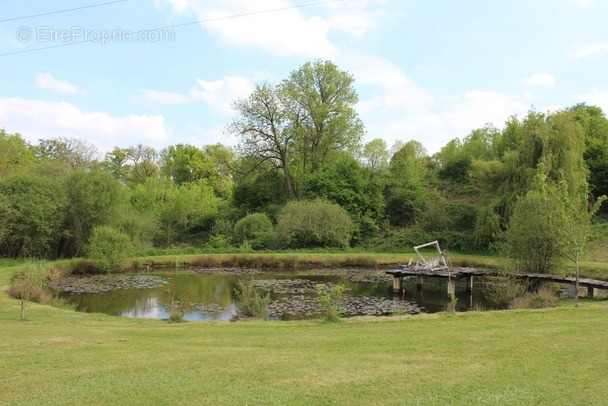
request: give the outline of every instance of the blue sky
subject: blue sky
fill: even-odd
[[[418,140],[433,154],[453,138],[462,138],[488,122],[500,128],[510,115],[524,116],[531,108],[541,112],[568,107],[582,101],[608,110],[608,32],[605,28],[608,2],[597,0],[460,0],[347,0],[327,2],[320,0],[165,0],[3,1],[0,10],[0,127],[11,133],[17,132],[34,144],[38,139],[59,137],[78,138],[97,146],[102,155],[114,146],[124,147],[141,143],[158,149],[181,142],[201,146],[218,142],[236,146],[239,139],[222,131],[234,115],[229,102],[248,95],[257,81],[280,81],[308,60],[329,59],[353,75],[360,100],[357,109],[366,126],[365,141],[382,137],[390,147],[395,141]],[[159,27],[167,27],[149,34],[141,31]]]

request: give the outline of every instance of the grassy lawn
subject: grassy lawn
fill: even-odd
[[[169,324],[163,321],[126,319],[96,314],[83,314],[34,304],[27,311],[28,320],[19,322],[18,301],[7,298],[6,285],[14,268],[0,268],[0,324],[2,335],[0,342],[0,404],[14,405],[119,404],[210,404],[394,404],[398,405],[497,404],[607,404],[608,398],[608,352],[605,339],[608,328],[608,301],[585,302],[582,308],[563,307],[547,310],[428,315],[387,319],[379,318],[352,319],[338,324],[326,324],[314,321],[298,322],[185,323]]]

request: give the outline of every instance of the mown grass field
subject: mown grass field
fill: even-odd
[[[427,405],[462,404],[515,405],[546,404],[587,404],[602,405],[608,403],[608,350],[605,343],[608,330],[608,302],[600,300],[585,303],[578,309],[569,306],[546,310],[427,315],[411,317],[351,319],[334,325],[315,321],[293,322],[186,323],[172,324],[156,320],[139,320],[73,312],[34,304],[27,311],[28,321],[19,321],[18,301],[7,298],[6,286],[15,267],[0,268],[0,329],[0,405],[142,404],[214,405],[219,404],[364,404]]]

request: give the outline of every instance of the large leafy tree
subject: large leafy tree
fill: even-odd
[[[60,181],[51,178],[28,174],[20,174],[3,179],[0,183],[0,255],[12,257],[25,257],[54,258],[57,254],[57,243],[61,234],[61,228],[66,201],[63,186]]]
[[[67,257],[84,255],[93,229],[97,226],[112,224],[118,216],[126,198],[126,191],[117,179],[107,172],[95,171],[76,171],[65,180],[67,199],[67,206],[65,212],[64,232],[60,248],[60,255]]]
[[[281,175],[275,171],[270,170],[266,171],[262,171],[252,176],[247,177],[241,180],[235,185],[232,196],[232,203],[236,209],[237,217],[243,217],[249,213],[262,212],[266,213],[269,217],[274,219],[280,208],[289,200],[289,196],[285,191],[283,187],[283,179]]]
[[[388,151],[386,142],[380,138],[376,138],[366,143],[363,147],[361,157],[364,164],[376,173],[380,173],[386,169],[388,165],[389,151]]]
[[[256,166],[266,163],[282,173],[284,181],[284,188],[291,197],[295,197],[295,189],[291,171],[292,153],[293,144],[297,134],[296,130],[300,123],[301,118],[288,112],[282,92],[275,86],[268,83],[262,83],[257,85],[253,92],[248,98],[236,100],[232,106],[237,113],[237,117],[227,128],[228,132],[238,135],[240,139],[240,153],[253,158],[257,161]]]
[[[207,145],[203,149],[210,163],[213,170],[212,174],[207,180],[209,184],[214,190],[217,196],[223,198],[228,198],[232,192],[234,167],[235,163],[235,155],[233,149],[225,146],[220,143]]]
[[[492,153],[485,156],[492,156],[489,160],[481,158],[473,159],[470,174],[475,184],[482,191],[483,206],[477,219],[476,234],[478,241],[490,243],[502,230],[506,229],[518,198],[527,194],[539,173],[545,175],[550,182],[566,182],[570,196],[586,196],[588,171],[584,158],[586,132],[571,111],[559,111],[551,114],[531,112],[521,121],[514,117],[509,120],[500,135],[492,136]]]
[[[429,197],[425,179],[428,160],[426,152],[420,143],[416,141],[410,141],[401,147],[392,157],[389,165],[388,176],[385,189],[386,209],[388,216],[391,225],[402,226],[412,225],[420,216],[427,206]]]
[[[248,98],[235,101],[233,106],[237,114],[236,119],[227,127],[227,131],[240,137],[240,151],[242,155],[255,159],[259,164],[268,163],[283,176],[285,190],[291,198],[298,196],[298,183],[307,175],[322,169],[341,151],[358,151],[364,129],[354,107],[358,99],[353,83],[354,79],[349,73],[339,70],[336,65],[329,61],[316,61],[307,63],[291,73],[289,77],[277,85],[266,83],[259,84]]]
[[[4,129],[0,129],[0,179],[7,176],[24,170],[34,162],[34,154],[31,146],[22,138],[20,134],[7,134]]]
[[[191,235],[200,229],[205,227],[204,222],[211,223],[211,220],[217,215],[218,199],[215,195],[213,189],[202,181],[197,183],[190,183],[177,186],[171,186],[165,189],[162,194],[162,204],[160,207],[159,216],[161,228],[164,234],[166,244],[169,245],[179,239]]]
[[[168,177],[177,185],[194,182],[198,181],[207,177],[212,173],[212,168],[203,151],[197,147],[187,144],[178,144],[167,147],[160,152],[161,162],[161,170],[162,174]]]
[[[576,304],[578,307],[579,263],[591,231],[591,219],[607,196],[602,196],[593,204],[589,204],[587,197],[587,188],[583,185],[583,193],[570,191],[566,180],[556,181],[550,179],[541,171],[536,175],[532,187],[524,196],[520,197],[515,205],[513,215],[510,220],[509,227],[504,234],[505,240],[503,246],[508,257],[512,259],[517,269],[528,272],[541,273],[555,272],[555,266],[565,260],[571,261],[575,264],[576,286]]]
[[[384,208],[383,185],[380,178],[371,170],[360,165],[354,158],[347,154],[341,154],[334,162],[323,169],[312,174],[306,179],[302,188],[302,197],[312,200],[319,198],[333,202],[338,204],[348,212],[354,223],[353,236],[353,242],[358,243],[375,233],[384,217]]]
[[[96,147],[84,140],[73,138],[60,137],[52,139],[41,139],[35,149],[37,158],[41,161],[48,160],[57,164],[63,165],[73,171],[80,170],[89,169],[94,165],[98,158],[99,153]]]
[[[161,173],[168,178],[176,185],[180,186],[185,184],[202,182],[211,187],[218,197],[227,197],[231,191],[232,179],[230,171],[232,166],[233,156],[232,151],[220,144],[208,145],[202,149],[188,144],[177,144],[163,149],[160,154],[161,160]]]
[[[584,104],[578,104],[568,110],[573,113],[575,118],[585,130],[586,134],[586,145],[584,154],[584,158],[589,171],[589,184],[592,195],[596,198],[603,195],[608,195],[608,120],[601,108],[594,106],[588,106]],[[604,211],[608,206],[604,205],[603,207]]]
[[[313,172],[323,167],[332,157],[334,152],[343,151],[357,152],[365,129],[355,109],[358,98],[357,93],[353,86],[354,77],[346,71],[342,71],[331,61],[317,60],[313,62],[308,62],[290,74],[289,78],[282,81],[281,88],[286,94],[288,113],[293,122],[297,120],[299,124],[295,129],[298,135],[296,148],[298,152],[299,164],[304,173]]]
[[[470,172],[473,160],[479,160],[488,161],[494,158],[494,142],[496,138],[500,136],[500,131],[494,127],[488,125],[484,127],[473,131],[463,140],[455,139],[447,143],[435,157],[439,165],[439,174],[442,179],[455,183],[461,186],[469,184],[470,180]]]
[[[141,144],[124,148],[116,147],[105,155],[103,166],[117,178],[127,185],[132,188],[139,184],[145,183],[146,180],[157,175],[159,171],[157,164],[158,154],[154,148]]]

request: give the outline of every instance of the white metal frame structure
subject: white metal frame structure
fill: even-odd
[[[416,268],[424,268],[430,271],[440,271],[444,270],[449,271],[449,269],[445,255],[444,251],[442,251],[439,245],[438,241],[431,242],[416,246],[414,246],[414,249],[419,256],[420,260],[416,262]],[[435,246],[438,256],[434,257],[427,260],[418,249]]]

